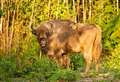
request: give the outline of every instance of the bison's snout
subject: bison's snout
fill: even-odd
[[[48,50],[47,45],[47,41],[44,37],[43,39],[40,39],[40,44],[42,52],[46,54]]]
[[[47,45],[47,41],[45,39],[41,39],[40,42],[41,47],[45,47]]]

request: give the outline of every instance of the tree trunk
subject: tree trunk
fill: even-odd
[[[80,0],[77,0],[77,22],[80,22]]]
[[[51,1],[49,0],[48,5],[48,10],[49,8],[48,12],[49,10],[48,14],[48,17],[51,18],[51,11],[50,13],[51,5]]]
[[[73,10],[75,14],[76,12],[75,1],[76,0],[73,0]],[[76,23],[77,19],[76,16],[74,16],[74,20]]]
[[[30,19],[29,28],[29,30],[31,26],[33,22],[34,17],[33,19],[34,15],[34,10],[35,4],[35,0],[33,2],[33,3],[31,15]]]
[[[119,13],[119,0],[117,0],[117,16]]]
[[[60,1],[58,0],[57,3],[58,5],[57,10],[58,13],[59,9],[60,4],[59,6]],[[57,12],[56,17],[56,19],[60,18],[57,16],[59,16]]]
[[[82,0],[83,4],[83,23],[87,22],[86,21],[86,7],[85,2],[86,4],[85,0]]]
[[[89,0],[89,18],[90,24],[92,22],[91,18],[92,14],[92,0]]]
[[[0,33],[2,33],[2,29],[3,23],[3,15],[0,19]],[[1,0],[1,9],[3,12],[3,4],[4,2],[3,1],[5,0]]]
[[[68,5],[68,0],[64,0],[64,3],[67,7]]]
[[[13,37],[14,28],[15,22],[15,16],[16,10],[15,9],[11,12],[13,12],[12,16],[12,20],[10,32],[9,39],[9,46],[8,44],[9,48],[9,52],[11,49]],[[16,2],[17,0],[13,3],[15,3],[16,6]],[[10,3],[9,5],[11,5]]]
[[[9,34],[8,36],[9,32],[8,34],[9,30],[9,24],[10,20],[9,22],[10,17],[9,19],[10,13],[9,9],[7,12],[8,12],[6,18],[7,16],[6,25],[7,23],[5,32],[6,34],[5,33],[6,37],[5,35],[6,44],[5,42],[6,46],[6,54],[8,54],[9,50]],[[9,3],[9,2],[8,1],[8,3]]]

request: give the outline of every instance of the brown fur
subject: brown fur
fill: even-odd
[[[59,34],[64,30],[66,30],[66,26],[68,28],[72,28],[72,25],[75,23],[69,20],[51,20],[49,21],[43,22],[35,29],[32,28],[32,32],[35,36],[36,35],[42,50],[42,52],[47,53],[48,48],[47,47],[48,43],[48,39],[51,35],[55,34]]]
[[[63,56],[63,54],[67,55],[67,53],[72,52],[82,52],[85,60],[86,62],[86,68],[85,70],[87,73],[90,68],[92,61],[94,61],[96,65],[96,71],[98,71],[99,64],[99,60],[101,53],[101,31],[96,25],[88,24],[83,24],[82,26],[78,24],[77,25],[77,29],[75,30],[70,29],[66,28],[66,30],[61,31],[60,34],[54,34],[50,37],[48,43],[49,41],[48,48],[48,56],[51,57],[55,57],[53,58],[57,60],[56,61],[62,60],[62,63],[59,64],[63,65],[67,65],[68,66],[66,61],[70,59],[67,58],[65,59]],[[61,59],[62,57],[64,58],[62,59]]]
[[[47,21],[40,24],[40,25],[37,29],[33,29],[32,32],[36,35],[41,47],[42,51],[46,53],[50,58],[55,60],[59,65],[65,67],[69,67],[70,61],[70,59],[68,53],[73,52],[82,52],[86,63],[86,67],[85,71],[88,72],[90,68],[92,61],[94,61],[96,65],[96,71],[98,71],[99,65],[99,60],[101,53],[101,44],[102,46],[101,41],[101,29],[97,26],[93,24],[81,24],[79,23],[75,24],[74,22],[67,20],[50,20],[52,21]]]

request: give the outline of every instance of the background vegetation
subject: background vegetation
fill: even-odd
[[[82,57],[76,53],[71,53],[73,54],[77,54],[71,56],[71,68],[69,69],[62,69],[56,66],[56,64],[52,61],[51,61],[44,55],[41,56],[41,51],[35,36],[31,34],[31,25],[35,26],[41,24],[39,23],[46,20],[55,19],[68,19],[72,20],[76,22],[87,23],[95,23],[102,27],[103,35],[103,52],[101,62],[101,72],[105,73],[109,73],[109,75],[112,75],[113,79],[120,79],[120,17],[119,13],[120,5],[120,1],[118,0],[1,0],[0,3],[1,8],[0,11],[0,80],[2,81],[4,80],[8,82],[14,80],[15,82],[25,80],[25,81],[30,80],[31,82],[35,81],[36,82],[44,82],[42,81],[53,82],[58,80],[62,80],[71,81],[79,80],[82,78],[80,74],[83,69],[84,65],[84,61]],[[95,76],[96,77],[98,75],[94,74],[93,73],[92,77]]]

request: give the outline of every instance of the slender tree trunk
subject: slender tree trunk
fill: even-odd
[[[117,16],[119,13],[119,0],[117,0]]]
[[[35,0],[34,0],[32,8],[32,11],[30,19],[29,27],[31,27],[32,23],[33,23],[34,11],[35,4]]]
[[[6,54],[6,45],[7,47],[6,42],[6,27],[7,19],[7,15],[3,17],[2,15],[1,20],[1,35],[2,33],[1,38],[2,40],[1,41],[2,53],[5,54]],[[4,7],[3,9],[5,1],[5,0],[2,1],[2,0],[1,1],[1,9],[3,12]],[[6,8],[8,8],[7,6]],[[3,27],[4,27],[4,28],[3,29]]]
[[[77,0],[77,22],[80,22],[80,0]]]
[[[5,50],[6,47],[5,42],[6,44],[5,37],[5,28],[1,28],[3,29],[2,36],[2,51],[4,55],[6,51]],[[7,26],[5,25],[6,21],[5,23],[5,17],[3,20],[3,27]]]
[[[67,11],[69,15],[69,5],[68,0],[64,0],[64,5],[67,6]]]
[[[73,0],[73,9],[74,13],[76,13],[76,9],[75,5],[75,3],[76,5],[75,0]],[[77,22],[77,18],[76,17],[78,16],[74,16],[74,21]]]
[[[3,39],[2,35],[2,31],[3,23],[3,16],[1,16],[0,21],[0,54],[2,52],[3,48],[3,43],[2,45],[3,40],[2,37]],[[3,10],[3,0],[1,0],[1,7],[0,5],[2,12]]]
[[[98,21],[99,25],[101,22],[102,18],[104,10],[103,11],[104,5],[102,4],[104,4],[103,0],[100,0],[101,3],[99,4],[100,6],[99,11],[100,9],[100,13]]]
[[[2,30],[3,22],[3,15],[0,19],[0,31],[2,34]],[[4,2],[3,1],[5,0],[1,0],[1,9],[3,12],[3,4]]]
[[[20,0],[17,0],[16,3],[17,4],[16,9],[16,21],[18,21],[19,11],[19,5],[20,7],[19,3],[20,5]]]
[[[16,39],[16,44],[15,44],[17,49],[16,50],[15,54],[16,52],[16,68],[19,69],[20,69],[21,65],[21,61],[20,50],[20,39],[21,41],[19,31],[20,31],[20,27],[21,25],[22,27],[21,22],[18,21],[20,20],[17,20],[21,18],[18,18],[21,14],[20,12],[19,14],[19,9],[21,1],[22,0],[16,0],[16,21],[15,21],[17,24],[17,26],[14,26],[15,27],[14,30],[16,33],[16,29],[17,31],[18,32],[16,36],[17,38],[18,39],[14,38]],[[19,24],[17,23],[19,22],[20,23]],[[17,29],[15,28],[17,27]],[[11,42],[11,44],[12,44],[12,43]]]
[[[0,34],[2,34],[2,30],[3,24],[3,17],[1,17],[0,20]]]
[[[0,22],[0,33],[2,33],[2,29],[3,23],[3,17],[1,17]]]
[[[11,49],[11,46],[13,38],[14,27],[15,19],[15,11],[14,9],[13,14],[12,23],[10,36],[9,41],[9,49]]]
[[[48,5],[48,10],[49,8],[48,12],[49,10],[48,14],[48,17],[51,18],[51,11],[50,13],[51,7],[51,0],[49,0]]]
[[[87,22],[86,21],[86,9],[85,0],[82,0],[83,4],[83,23]]]
[[[64,0],[64,3],[67,7],[68,5],[68,0]]]
[[[91,18],[92,14],[92,0],[89,0],[89,18],[90,24],[92,22]]]
[[[12,20],[10,32],[9,39],[9,50],[11,50],[12,43],[13,37],[14,28],[15,22],[15,15],[16,9],[15,9],[11,12],[13,12],[12,16]],[[16,2],[17,0],[15,2],[15,4],[16,6]],[[11,5],[10,3],[9,5]]]
[[[57,13],[59,10],[59,5],[60,1],[58,0],[57,1],[58,6],[57,9]],[[58,16],[60,15],[56,14],[56,19],[60,18]]]
[[[9,50],[9,34],[8,36],[9,32],[8,34],[9,30],[9,24],[10,20],[9,22],[10,11],[8,9],[7,13],[8,11],[7,16],[6,25],[7,23],[6,28],[5,32],[6,30],[5,34],[6,32],[6,38],[5,36],[6,40],[6,54],[8,54]],[[8,3],[9,3],[9,2],[8,1]]]

